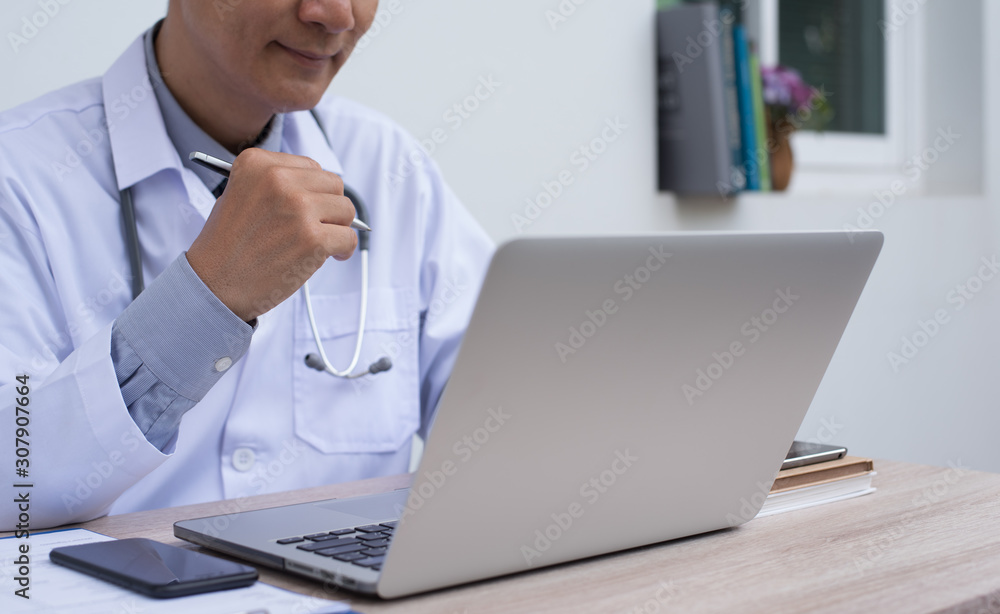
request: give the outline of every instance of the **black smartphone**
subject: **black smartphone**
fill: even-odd
[[[54,548],[48,556],[52,562],[124,587],[142,594],[157,598],[170,598],[252,585],[257,579],[259,573],[254,568],[193,551],[163,544],[147,538],[132,538]]]
[[[846,455],[847,449],[843,447],[831,445],[798,441],[794,441],[780,469],[787,469],[840,459]]]

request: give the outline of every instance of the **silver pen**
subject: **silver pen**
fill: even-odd
[[[232,164],[223,160],[217,158],[201,152],[191,152],[189,155],[189,160],[228,178],[232,169]],[[372,229],[365,223],[355,217],[351,223],[350,227],[358,230],[371,232]]]

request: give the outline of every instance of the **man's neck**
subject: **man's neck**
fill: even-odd
[[[227,91],[222,78],[223,69],[209,63],[199,55],[191,40],[185,40],[182,27],[171,27],[169,16],[161,26],[154,43],[157,61],[165,83],[180,106],[201,129],[235,155],[249,143],[254,142],[267,125],[273,115],[269,110],[256,108],[247,101],[239,100]]]

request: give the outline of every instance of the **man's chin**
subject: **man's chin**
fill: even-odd
[[[284,96],[274,102],[272,107],[276,113],[287,113],[313,109],[320,101],[326,91],[326,87],[322,89],[311,89],[307,92],[303,92],[293,96]]]

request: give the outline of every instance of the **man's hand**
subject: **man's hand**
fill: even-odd
[[[245,321],[250,321],[273,308],[300,288],[330,256],[340,261],[350,258],[357,245],[357,234],[349,227],[355,216],[354,205],[343,194],[343,182],[337,175],[323,170],[317,162],[304,157],[252,148],[244,151],[235,160],[228,185],[216,204],[203,229],[187,252],[189,264],[211,291],[235,314]]]

